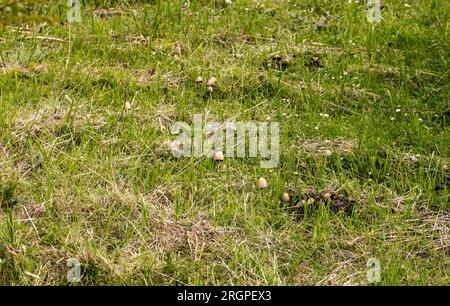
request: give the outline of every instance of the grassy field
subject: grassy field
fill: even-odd
[[[0,21],[0,285],[313,285],[450,285],[450,174],[447,166],[450,159],[449,41],[450,7],[448,0],[383,1],[381,23],[367,22],[365,1],[319,0],[234,0],[231,4],[218,0],[152,1],[85,1],[82,5],[80,23],[66,23],[66,1],[54,1],[35,12],[47,16],[59,16],[62,21],[51,24],[36,20],[19,23]],[[260,168],[260,158],[227,158],[219,165],[209,158],[174,158],[167,147],[171,125],[177,121],[192,122],[194,114],[201,114],[205,120],[280,122],[280,162],[274,169]],[[67,281],[70,259],[80,260],[81,282]],[[375,258],[381,270],[380,282],[371,283],[366,276]],[[217,78],[217,85],[211,93],[198,79]],[[254,185],[260,176],[266,177],[269,187],[259,190]],[[292,195],[290,202],[279,201],[284,191]]]

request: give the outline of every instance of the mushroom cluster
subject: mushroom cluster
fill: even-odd
[[[206,82],[207,90],[210,94],[211,93],[213,92],[215,87],[216,87],[217,79],[214,77],[212,77]],[[200,84],[204,82],[203,78],[200,76],[198,76],[196,80],[196,82]]]

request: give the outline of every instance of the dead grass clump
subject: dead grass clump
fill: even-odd
[[[209,221],[200,217],[193,222],[185,222],[185,223],[171,219],[166,219],[155,225],[156,234],[155,236],[157,248],[165,251],[172,250],[170,251],[186,252],[190,254],[194,260],[200,260],[204,253],[210,252],[216,244],[218,247],[224,238],[224,231],[217,227],[213,227]]]
[[[0,70],[3,74],[10,74],[19,77],[25,77],[27,78],[37,76],[48,71],[47,66],[44,64],[40,64],[38,65],[32,64],[25,66],[24,66],[17,64],[10,64]]]
[[[44,108],[31,115],[19,118],[16,122],[16,127],[12,134],[22,137],[32,134],[36,135],[45,131],[51,133],[55,132],[66,125],[72,126],[76,129],[83,129],[89,126],[92,126],[99,129],[106,125],[106,120],[101,116],[88,114],[84,115],[80,114],[75,114],[71,115],[62,111],[53,111],[48,108]]]
[[[95,16],[99,17],[97,18],[108,20],[113,17],[118,16],[122,16],[124,12],[119,9],[115,8],[103,8],[101,9],[97,9],[93,12]]]
[[[318,140],[306,141],[303,143],[303,147],[304,151],[308,154],[317,155],[331,156],[335,152],[339,154],[350,154],[355,148],[355,143],[351,140],[337,139],[339,140]]]
[[[171,126],[175,120],[177,115],[176,111],[176,107],[174,105],[170,104],[159,103],[156,107],[155,105],[153,116],[152,114],[150,123],[152,127],[162,132],[169,131]]]

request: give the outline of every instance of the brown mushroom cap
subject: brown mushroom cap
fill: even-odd
[[[222,161],[224,160],[224,156],[223,152],[219,151],[216,151],[213,156],[214,161]]]
[[[268,184],[267,183],[266,179],[264,177],[260,177],[257,181],[256,183],[256,187],[259,189],[261,189],[266,188]]]
[[[285,192],[285,194],[284,192],[281,198],[283,200],[281,201],[288,202],[292,199],[291,198],[289,194]]]
[[[216,85],[217,79],[214,77],[212,77],[212,78],[208,80],[206,85],[208,86],[215,87]]]

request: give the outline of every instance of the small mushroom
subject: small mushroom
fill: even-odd
[[[292,199],[291,198],[289,194],[285,192],[285,194],[284,192],[281,198],[283,202],[288,202]]]
[[[214,89],[212,86],[208,86],[207,89],[209,93],[212,93]]]
[[[126,112],[130,110],[131,110],[132,107],[130,102],[128,101],[126,101],[124,105],[124,111]]]
[[[265,178],[264,177],[260,177],[257,181],[256,183],[256,187],[259,189],[263,189],[267,187],[267,182]]]
[[[298,208],[300,208],[305,206],[306,205],[306,201],[305,200],[301,200],[293,207]]]
[[[197,83],[203,83],[203,78],[200,76],[198,76],[196,80]]]
[[[321,193],[321,197],[322,199],[327,201],[328,200],[331,198],[331,193],[332,193],[330,189],[324,189]]]
[[[283,56],[281,63],[282,67],[286,68],[288,66],[292,63],[291,58],[290,56],[285,56],[284,58]]]
[[[327,201],[330,200],[331,196],[331,194],[329,193],[324,193],[323,195],[323,199]]]
[[[172,153],[172,143],[170,140],[166,140],[159,146],[155,149],[155,154],[158,156],[164,156],[166,157],[171,155]]]
[[[207,86],[214,87],[216,86],[217,79],[214,77],[212,77],[212,78],[208,80],[207,85]]]
[[[214,161],[218,161],[219,162],[224,160],[224,156],[223,152],[219,151],[216,151],[214,154],[213,159]]]

